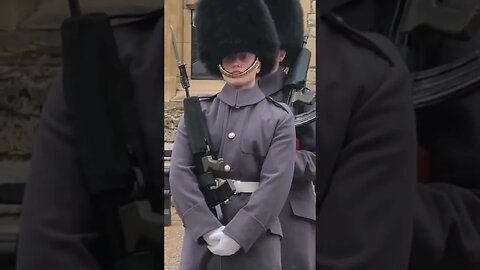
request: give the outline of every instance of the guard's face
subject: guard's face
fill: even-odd
[[[233,75],[238,75],[242,73],[251,68],[254,63],[256,59],[256,55],[252,53],[248,52],[240,52],[228,56],[223,59],[221,64],[224,70]],[[246,73],[241,76],[235,77],[227,76],[222,73],[224,80],[229,84],[235,87],[246,87],[253,86],[256,79],[256,75],[260,72],[260,68],[254,68],[254,69]]]
[[[238,53],[225,57],[222,61],[222,65],[225,70],[229,72],[234,74],[243,72],[253,64],[256,58],[255,54],[248,52],[240,52],[242,53]]]

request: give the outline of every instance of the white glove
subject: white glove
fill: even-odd
[[[210,240],[210,236],[218,232],[222,232],[225,227],[226,226],[220,226],[220,227],[207,233],[204,235],[203,236],[204,240],[207,242],[208,246],[212,246],[217,245],[220,239],[216,240]]]
[[[214,241],[212,242],[218,241],[218,243],[217,244],[213,246],[209,245],[208,248],[213,254],[220,256],[230,256],[234,254],[241,248],[239,244],[234,240],[225,234],[224,235],[223,231],[220,231],[210,235],[210,241]]]

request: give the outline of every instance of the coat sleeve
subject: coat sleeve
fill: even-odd
[[[341,143],[330,175],[316,181],[331,181],[323,201],[317,201],[317,269],[340,269],[344,270],[363,269],[377,270],[388,269],[394,270],[407,269],[410,252],[410,243],[412,235],[413,213],[413,199],[416,171],[416,147],[414,113],[411,97],[411,80],[409,74],[404,65],[376,69],[380,73],[368,80],[378,87],[368,88],[357,86],[354,101],[350,103],[352,109],[342,121],[348,122],[344,136],[335,133],[331,136],[342,136]],[[329,128],[333,129],[338,121],[328,122],[331,115],[324,115],[318,122],[327,121],[324,132],[329,133]],[[320,98],[327,99],[326,103],[331,102],[340,91],[330,91],[338,93],[326,93]],[[334,108],[340,104],[332,104],[332,114],[341,114],[342,106]],[[346,95],[354,89],[340,90]],[[320,191],[317,187],[317,198]]]
[[[260,182],[259,187],[251,196],[248,203],[242,208],[226,226],[223,232],[239,243],[246,253],[259,237],[268,230],[273,220],[277,218],[287,198],[292,182],[294,166],[295,136],[293,116],[290,112],[277,125],[276,130],[267,154],[264,160],[260,174]]]
[[[296,151],[295,165],[294,172],[294,176],[293,181],[299,181],[303,182],[308,181],[308,182],[315,181],[316,175],[316,122],[313,122],[296,128],[297,139],[298,138],[300,142],[300,149]],[[302,112],[310,111],[314,107],[309,105],[304,105]],[[307,89],[309,94],[313,95],[314,91]]]
[[[50,269],[95,270],[100,269],[99,264],[94,257],[93,250],[94,243],[97,238],[92,210],[87,192],[81,180],[81,174],[75,154],[72,139],[71,115],[67,109],[63,94],[61,81],[60,77],[55,80],[42,111],[39,130],[36,138],[30,170],[23,199],[17,261],[18,270]]]
[[[185,227],[193,236],[195,241],[202,244],[203,240],[202,236],[208,232],[222,226],[220,222],[209,209],[202,193],[199,188],[197,178],[194,173],[194,165],[193,156],[190,150],[183,116],[179,123],[172,151],[170,174],[169,178],[172,196],[177,211]]]
[[[314,181],[316,177],[316,153],[308,150],[301,149],[296,151],[294,172],[294,176],[293,180],[302,182],[309,181]]]

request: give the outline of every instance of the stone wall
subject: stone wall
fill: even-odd
[[[183,63],[186,64],[188,77],[190,78],[190,92],[194,95],[208,95],[217,93],[224,83],[222,80],[192,80],[190,72],[191,64],[191,48],[192,44],[191,37],[191,20],[192,12],[196,7],[197,0],[180,0],[176,1],[165,1],[165,25],[171,25],[175,32],[177,47]],[[184,92],[180,84],[178,76],[178,69],[172,51],[170,30],[164,32],[165,42],[165,101],[181,101],[184,97]],[[311,88],[315,88],[315,56],[315,45],[316,39],[315,35],[316,17],[316,0],[299,0],[304,11],[304,24],[310,31],[310,37],[307,44],[307,48],[313,53],[307,78],[307,85]]]
[[[27,165],[31,157],[33,141],[38,127],[40,112],[53,78],[58,71],[61,64],[59,33],[55,31],[44,32],[38,31],[0,31],[0,169],[0,182],[14,182],[23,181],[26,176]]]
[[[309,69],[307,77],[307,85],[314,88],[316,84],[316,0],[308,0],[309,8],[303,8],[306,12],[305,16],[306,16],[307,20],[306,25],[307,29],[309,32],[309,38],[307,44],[307,48],[311,51],[312,55]]]

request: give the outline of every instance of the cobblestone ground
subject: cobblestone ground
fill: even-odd
[[[184,230],[180,219],[176,212],[175,208],[172,207],[172,221],[171,225],[164,228],[164,270],[177,270],[179,265]],[[183,111],[182,109],[183,105],[182,102],[169,102],[165,104],[164,122],[165,138],[165,143],[172,143],[174,139],[177,126]]]
[[[175,208],[172,208],[172,222],[171,226],[165,227],[164,234],[164,269],[167,270],[177,270],[179,265],[180,257],[180,253],[182,245],[183,237],[184,230],[180,219],[175,210]]]

